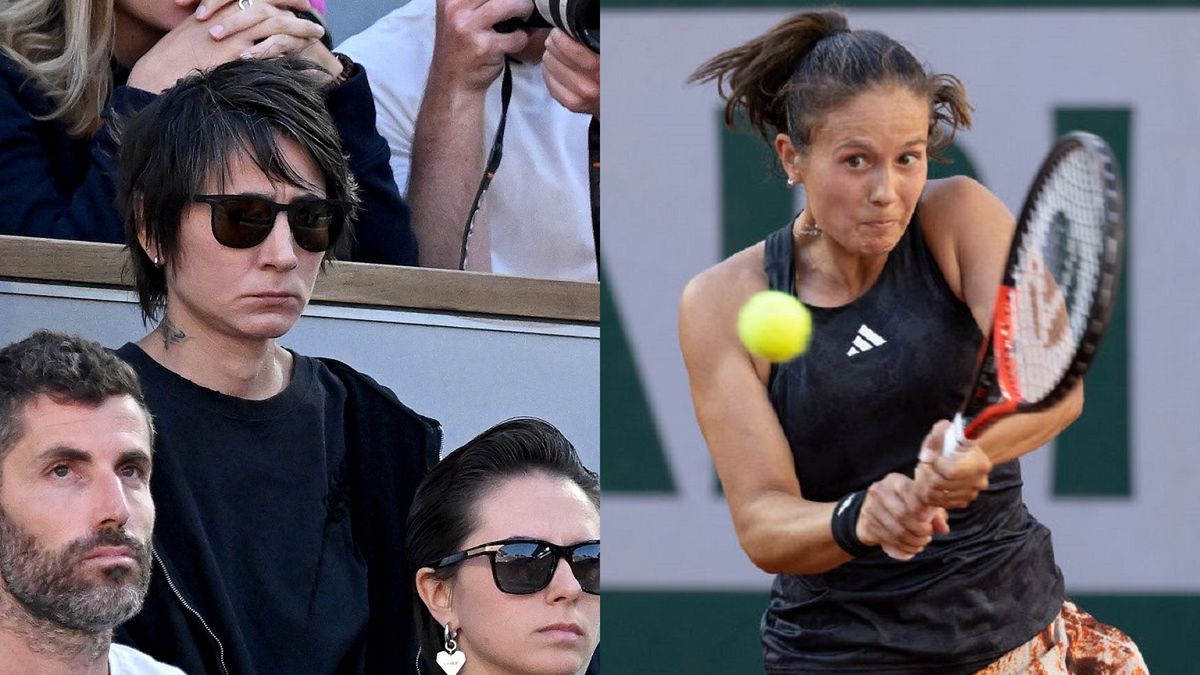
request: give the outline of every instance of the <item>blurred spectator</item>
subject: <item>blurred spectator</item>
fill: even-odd
[[[7,234],[122,243],[122,225],[113,207],[116,149],[112,132],[114,116],[135,113],[179,78],[200,69],[243,57],[259,58],[287,53],[300,54],[328,71],[327,107],[334,119],[362,191],[364,209],[351,259],[372,262],[415,265],[417,254],[406,207],[396,191],[387,161],[386,143],[374,130],[374,111],[369,86],[361,68],[329,51],[320,41],[325,32],[319,23],[302,16],[310,9],[306,0],[15,0],[0,7],[0,198],[6,206],[0,216],[0,234]]]
[[[180,671],[130,648],[111,644],[113,628],[140,610],[151,576],[151,534],[156,513],[150,496],[152,425],[136,376],[129,367],[100,345],[68,335],[39,331],[0,350],[0,558],[0,672],[133,675],[183,675]]]
[[[442,433],[436,422],[412,412],[389,390],[343,363],[296,354],[278,343],[304,312],[321,269],[350,237],[358,199],[345,156],[308,61],[286,57],[262,60],[235,60],[181,81],[127,122],[121,133],[119,208],[127,223],[129,258],[145,320],[160,321],[153,332],[116,350],[138,373],[159,431],[153,495],[159,507],[156,571],[143,611],[117,637],[190,673],[273,674],[394,673],[413,663],[411,589],[402,575],[404,518],[427,457],[436,454]]]
[[[589,184],[589,116],[599,113],[599,56],[557,29],[497,33],[492,25],[513,17],[529,15],[534,5],[527,0],[413,0],[339,46],[363,65],[372,78],[380,131],[391,145],[392,167],[398,185],[412,205],[414,230],[421,245],[421,265],[452,268],[464,267],[503,274],[583,280],[598,279]],[[501,118],[503,78],[506,56],[513,87],[503,134],[503,159],[473,221],[469,237],[466,230]]]

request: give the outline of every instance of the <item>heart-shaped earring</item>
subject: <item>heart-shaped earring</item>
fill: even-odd
[[[457,675],[465,663],[466,660],[465,653],[457,651],[456,632],[452,630],[448,622],[444,629],[444,651],[436,653],[436,660],[440,668],[448,675]]]
[[[440,668],[448,675],[457,675],[465,663],[466,658],[464,652],[447,653],[449,652],[438,652],[436,655],[436,660]]]

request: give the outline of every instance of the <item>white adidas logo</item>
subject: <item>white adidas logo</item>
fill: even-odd
[[[852,342],[852,346],[847,353],[848,358],[854,356],[862,352],[866,352],[887,342],[885,339],[869,328],[866,324],[862,324]]]

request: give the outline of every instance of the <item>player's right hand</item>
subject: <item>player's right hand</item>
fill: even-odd
[[[950,432],[951,422],[942,419],[934,425],[923,441],[915,474],[917,493],[920,499],[928,505],[954,509],[967,507],[988,484],[988,477],[993,465],[987,454],[977,445],[973,444],[960,451],[948,455],[942,453],[944,435]]]
[[[501,73],[505,56],[523,50],[531,38],[521,30],[501,34],[493,29],[494,25],[509,19],[529,16],[534,10],[533,0],[437,0],[436,36],[430,80],[472,91],[486,90]]]
[[[888,555],[899,560],[908,560],[922,551],[931,542],[933,534],[949,532],[945,509],[927,506],[917,495],[913,480],[902,474],[893,473],[872,484],[868,490],[857,524],[857,535],[864,544],[881,546]]]

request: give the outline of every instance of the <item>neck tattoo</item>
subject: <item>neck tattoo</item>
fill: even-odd
[[[189,337],[186,334],[174,325],[168,317],[164,316],[163,320],[158,327],[158,331],[163,341],[164,350],[169,350],[172,345],[181,343]]]

